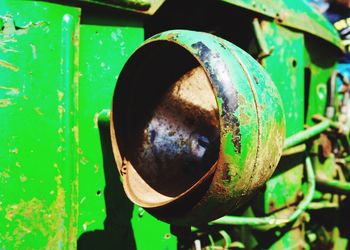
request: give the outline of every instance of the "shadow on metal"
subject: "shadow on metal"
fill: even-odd
[[[106,218],[104,222],[104,230],[96,230],[83,233],[79,238],[77,244],[77,249],[79,250],[106,249],[104,250],[113,249],[117,249],[132,250],[136,249],[135,239],[132,231],[131,221],[133,209],[133,205],[125,195],[113,157],[112,149],[109,131],[109,124],[101,122],[99,122],[99,127],[101,146],[103,153],[103,161],[105,181],[106,185],[104,190],[104,194],[106,209]]]

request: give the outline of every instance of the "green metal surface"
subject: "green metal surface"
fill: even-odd
[[[311,5],[304,1],[286,0],[220,0],[255,12],[261,13],[266,16],[273,18],[278,24],[306,32],[325,40],[343,50],[343,47],[341,41],[337,32],[334,28],[326,19],[322,14],[317,12]]]
[[[268,48],[274,48],[270,56],[263,59],[262,63],[265,68],[270,74],[278,89],[284,105],[284,111],[286,115],[286,134],[287,138],[303,130],[304,118],[304,101],[302,97],[304,96],[304,70],[303,66],[304,62],[303,58],[304,54],[304,43],[303,34],[289,30],[284,27],[278,25],[273,22],[261,21],[260,25],[267,44]],[[283,208],[288,204],[294,203],[301,186],[302,170],[302,162],[290,161],[284,161],[282,159],[277,170],[282,169],[280,166],[290,170],[281,174],[275,174],[267,183],[267,190],[265,193],[264,211],[266,213]],[[298,167],[293,166],[298,163]],[[282,36],[286,39],[281,39]]]
[[[174,249],[176,244],[175,238],[170,233],[169,225],[159,222],[144,211],[140,216],[139,209],[123,198],[123,193],[112,154],[108,154],[103,129],[98,126],[98,113],[104,108],[110,108],[113,91],[118,74],[129,55],[143,40],[144,32],[142,22],[125,17],[109,21],[109,25],[102,25],[96,16],[84,16],[85,23],[80,24],[79,18],[82,11],[78,8],[41,2],[6,1],[0,3],[0,19],[2,24],[0,34],[0,116],[6,118],[1,125],[9,128],[0,132],[0,249],[75,249],[77,242],[80,247],[114,248],[118,246],[124,249],[152,249]],[[152,228],[151,235],[148,228]]]
[[[281,213],[277,212],[271,215],[264,217],[248,217],[230,216],[226,216],[212,222],[212,224],[235,225],[245,225],[254,227],[258,228],[262,226],[266,226],[270,229],[274,227],[283,225],[294,221],[300,217],[303,212],[305,212],[308,207],[314,196],[315,188],[316,187],[315,176],[311,160],[308,156],[305,162],[307,179],[308,185],[308,190],[303,199],[292,213],[286,214]]]
[[[191,223],[199,224],[225,214],[233,209],[233,203],[237,208],[250,197],[254,191],[258,190],[271,175],[280,157],[285,131],[284,115],[277,90],[270,78],[262,68],[245,52],[227,41],[206,33],[183,30],[172,30],[167,32],[157,34],[146,41],[133,55],[124,68],[116,86],[113,108],[114,112],[112,118],[112,139],[116,140],[113,145],[116,159],[123,176],[124,187],[129,198],[134,202],[147,208],[155,215],[161,209],[166,210],[158,218],[179,225]],[[142,88],[141,79],[131,77],[138,74],[146,82],[149,73],[154,79],[157,74],[153,75],[151,69],[145,73],[138,68],[138,64],[144,58],[143,64],[159,66],[158,60],[165,66],[167,58],[146,61],[149,54],[153,55],[160,44],[176,45],[195,58],[204,69],[215,94],[221,127],[217,130],[220,135],[220,151],[215,165],[211,166],[208,172],[215,170],[213,180],[205,194],[196,204],[179,216],[166,212],[172,204],[176,210],[177,197],[172,194],[167,201],[164,197],[150,191],[158,188],[152,185],[151,189],[145,181],[142,190],[147,190],[145,199],[164,199],[162,205],[142,202],[143,194],[134,189],[132,183],[135,174],[131,164],[122,169],[122,162],[132,161],[125,152],[125,148],[118,148],[123,142],[120,138],[125,135],[127,141],[132,141],[131,137],[126,130],[121,130],[122,126],[118,127],[118,121],[125,127],[131,126],[126,121],[129,113],[133,114],[141,110],[133,110],[128,107],[137,107],[141,104],[133,102],[143,97],[131,95],[133,90]],[[191,196],[191,192],[185,191],[177,196],[180,200]],[[147,96],[153,94],[143,88],[141,92]],[[166,50],[156,52],[161,55],[166,54]],[[152,85],[147,87],[153,91],[157,88]],[[199,179],[198,186],[206,179]],[[158,69],[163,72],[170,69],[164,68]],[[180,60],[173,56],[169,60]],[[182,203],[181,209],[188,206]],[[208,174],[203,174],[202,178],[206,178]],[[141,105],[148,105],[145,100]],[[176,176],[172,181],[176,184]]]
[[[337,59],[337,54],[328,46],[316,40],[311,38],[307,38],[305,45],[305,56],[304,54],[305,66],[306,72],[309,72],[310,76],[309,82],[305,82],[305,88],[308,95],[304,95],[308,98],[305,104],[307,109],[305,114],[306,119],[305,123],[309,125],[314,125],[313,117],[315,114],[326,115],[326,108],[328,100],[328,92],[330,76],[334,70],[336,65]],[[323,51],[323,53],[319,53],[319,51]]]
[[[77,90],[77,67],[79,36],[79,9],[60,6],[47,3],[7,1],[1,1],[0,6],[0,15],[4,23],[4,29],[0,29],[0,115],[2,119],[2,126],[7,127],[0,134],[0,249],[53,249],[74,248],[76,244],[78,217],[77,211],[78,205],[78,150],[76,112],[78,108],[76,96]]]
[[[78,247],[101,249],[176,249],[177,239],[170,232],[170,225],[159,221],[138,206],[132,204],[125,195],[112,154],[108,123],[109,111],[100,112],[111,107],[112,95],[116,80],[127,59],[144,39],[143,16],[128,13],[132,12],[153,15],[165,1],[161,0],[93,0],[40,2],[3,0],[0,4],[0,113],[2,129],[0,133],[0,249],[74,249]],[[336,93],[334,121],[325,119],[329,96],[329,79],[334,69],[341,44],[337,34],[325,19],[301,1],[237,0],[220,0],[218,4],[224,2],[260,14],[250,24],[255,33],[246,44],[254,45],[260,50],[256,58],[271,76],[281,96],[285,112],[288,138],[284,145],[285,151],[276,171],[265,187],[250,203],[244,217],[234,216],[224,217],[215,223],[241,226],[204,225],[204,233],[208,233],[212,248],[229,245],[249,249],[289,249],[304,248],[347,249],[348,206],[344,196],[350,193],[346,147],[345,130],[339,120],[339,104],[342,96]],[[269,133],[256,136],[252,133],[259,122],[255,119],[248,121],[249,109],[242,107],[233,114],[246,121],[240,128],[240,133],[246,135],[242,152],[250,151],[258,137],[264,144],[270,140]],[[237,157],[237,130],[227,132],[222,142],[222,150],[229,162],[243,164]],[[223,76],[216,53],[209,61],[204,48],[188,47],[196,57],[213,66],[219,78]],[[236,99],[241,103],[264,102],[265,98],[240,84],[240,89],[247,95]],[[236,82],[242,83],[247,78],[253,81],[262,79],[259,72],[243,67],[243,72],[234,76]],[[242,60],[228,68],[249,64],[245,53],[232,49],[222,57],[226,59],[233,55]],[[92,13],[98,4],[104,10],[111,8],[126,10],[115,16]],[[268,115],[274,115],[269,106],[261,105],[256,109],[262,122],[268,120]],[[238,173],[226,171],[217,178],[226,180],[224,188],[233,190],[227,180],[236,178]],[[317,190],[311,203],[311,190],[315,188],[309,156],[314,164]],[[153,39],[174,41],[180,38],[171,32]],[[203,213],[220,210],[220,204],[212,202]],[[227,99],[218,97],[217,101],[222,116]],[[269,231],[250,230],[248,225],[261,227],[262,223]],[[196,39],[195,35],[180,42],[185,47]],[[304,160],[307,156],[306,169],[309,186],[305,184]],[[199,35],[202,43],[212,44],[206,36]],[[217,45],[224,48],[222,39],[216,39]],[[322,119],[315,119],[315,114],[320,114]],[[292,147],[306,141],[306,145]],[[244,153],[243,158],[254,154]],[[213,191],[224,193],[220,188]]]
[[[81,38],[79,63],[80,67],[79,74],[79,93],[78,91],[79,109],[78,117],[79,123],[79,158],[80,166],[79,177],[80,191],[79,200],[80,204],[79,215],[79,233],[103,228],[103,222],[106,212],[104,195],[105,181],[106,177],[104,172],[106,167],[104,164],[98,126],[98,114],[104,108],[109,108],[111,105],[112,92],[117,78],[120,71],[127,58],[132,52],[143,40],[143,30],[141,22],[121,21],[113,21],[110,26],[87,24],[81,24],[80,29],[80,34]]]

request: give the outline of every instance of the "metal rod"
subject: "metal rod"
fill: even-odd
[[[274,214],[264,217],[251,217],[229,216],[225,216],[221,218],[211,222],[208,224],[232,225],[240,225],[259,226],[270,225],[274,227],[291,222],[295,220],[305,211],[312,200],[315,190],[315,176],[310,157],[306,157],[306,169],[307,175],[308,189],[306,194],[304,198],[298,205],[296,209],[293,213],[288,216],[284,218],[279,218]]]
[[[284,147],[282,148],[287,149],[294,146],[299,144],[319,134],[331,127],[332,123],[330,120],[326,119],[319,123],[307,129],[293,135],[285,140]]]
[[[344,182],[336,180],[324,180],[318,179],[316,180],[317,186],[320,190],[336,194],[350,195],[350,183],[348,182]]]

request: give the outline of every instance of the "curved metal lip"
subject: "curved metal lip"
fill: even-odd
[[[155,203],[150,203],[142,201],[134,196],[132,190],[127,183],[128,181],[126,176],[128,176],[130,166],[133,168],[132,164],[127,161],[123,165],[126,166],[126,170],[125,175],[122,175],[123,185],[125,192],[130,200],[134,203],[142,207],[147,208],[156,208],[173,203],[174,202],[181,199],[194,190],[200,187],[203,182],[208,178],[214,174],[217,168],[217,164],[220,158],[220,149],[217,161],[215,162],[203,176],[188,189],[184,192],[175,197],[170,198],[166,201]],[[213,93],[217,94],[215,89],[213,88],[213,84],[210,75],[205,66],[189,49],[173,40],[168,40],[164,38],[151,37],[142,44],[133,54],[134,55],[142,48],[146,45],[157,41],[162,42],[167,42],[175,44],[181,47],[187,51],[199,64],[203,68],[212,88]],[[119,162],[120,167],[123,163],[122,157],[120,153],[114,128],[113,107],[111,110],[111,126],[110,126],[112,141],[112,146],[116,161]],[[220,142],[219,147],[221,150],[222,142],[222,136],[220,133]],[[159,193],[150,186],[147,184],[150,189],[157,193]],[[219,127],[221,127],[221,119],[219,119]],[[216,104],[218,104],[216,97]],[[118,167],[119,171],[122,170]],[[204,32],[199,32],[205,34]]]

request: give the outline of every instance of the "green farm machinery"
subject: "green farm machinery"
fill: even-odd
[[[2,127],[0,137],[0,249],[187,249],[348,249],[350,234],[349,202],[350,180],[350,81],[337,70],[337,62],[344,49],[337,32],[323,16],[302,0],[209,0],[205,1],[141,0],[20,1],[2,0],[0,4],[0,114]]]

